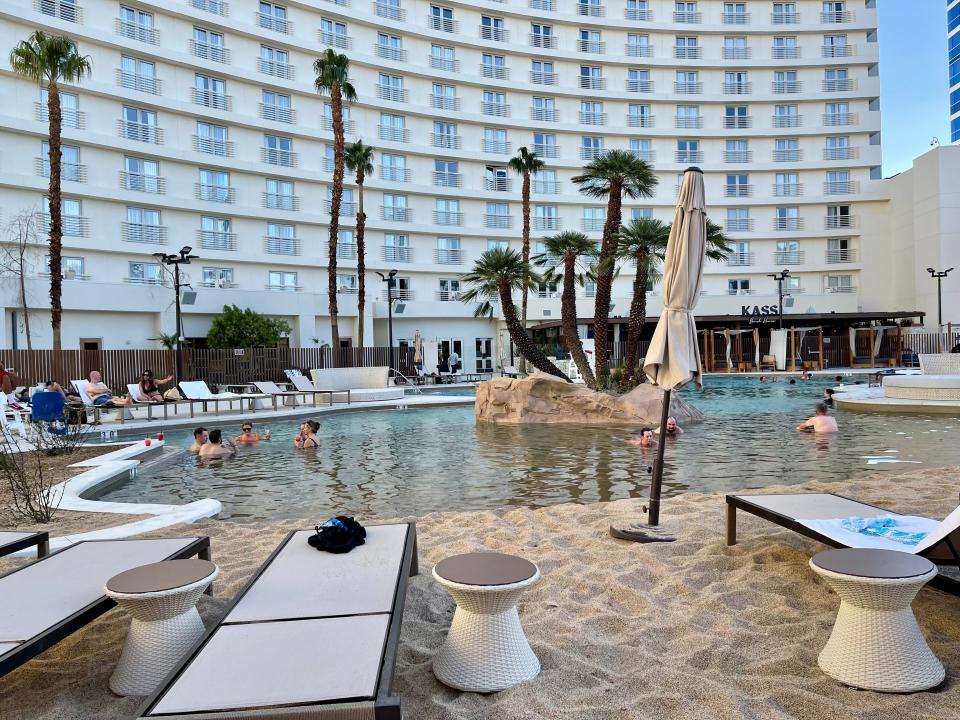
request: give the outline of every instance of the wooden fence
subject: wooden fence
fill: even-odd
[[[305,373],[314,368],[377,366],[390,366],[390,347],[343,348],[335,351],[331,348],[294,348],[282,347],[217,350],[184,348],[183,353],[183,380],[199,379],[218,386],[263,381],[286,382],[285,369],[298,369]],[[126,392],[126,384],[137,382],[144,370],[151,370],[158,379],[175,373],[176,354],[174,350],[133,349],[129,350],[66,350],[55,353],[51,350],[0,350],[0,362],[13,373],[19,384],[28,386],[54,379],[66,388],[71,380],[86,379],[92,370],[100,370],[106,384],[116,392]],[[408,377],[413,375],[413,352],[394,348],[394,368]]]

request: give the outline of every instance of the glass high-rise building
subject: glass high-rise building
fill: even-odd
[[[947,7],[948,37],[948,54],[950,97],[951,141],[955,143],[960,142],[960,0],[948,0]]]

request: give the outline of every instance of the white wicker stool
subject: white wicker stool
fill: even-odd
[[[473,692],[495,692],[533,678],[540,672],[540,665],[523,632],[516,606],[525,589],[534,584],[540,576],[537,566],[522,558],[496,553],[471,553],[447,558],[433,568],[433,577],[452,594],[457,606],[446,641],[433,660],[433,672],[441,682],[456,689]]]
[[[810,567],[828,582],[842,599],[832,634],[818,659],[819,667],[831,677],[850,686],[884,692],[915,692],[939,685],[945,678],[944,668],[926,643],[911,608],[912,601],[923,585],[937,574],[935,566],[927,559],[907,553],[880,549],[839,549],[819,553],[810,560]]]
[[[219,573],[217,566],[209,561],[195,560],[173,560],[145,565],[116,575],[107,582],[104,592],[133,617],[120,659],[109,683],[111,690],[119,696],[151,694],[185,653],[204,633],[204,625],[195,607],[200,596]]]

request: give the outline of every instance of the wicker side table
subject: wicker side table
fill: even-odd
[[[119,662],[110,680],[110,688],[116,695],[147,695],[153,692],[184,654],[203,634],[204,626],[196,608],[200,596],[220,572],[215,564],[205,560],[185,559],[148,564],[116,575],[107,582],[104,592],[133,617]]]
[[[912,601],[923,585],[937,574],[935,566],[927,559],[907,553],[877,549],[841,549],[822,552],[810,559],[810,567],[840,595],[841,603],[832,633],[817,662],[826,674],[847,685],[882,692],[915,692],[939,685],[945,678],[944,668],[926,643],[911,608]]]
[[[446,558],[434,567],[433,576],[451,594],[457,606],[446,641],[433,660],[434,675],[443,683],[456,689],[473,692],[495,692],[533,678],[540,672],[540,665],[523,632],[516,605],[524,591],[541,577],[537,566],[522,558],[496,553],[473,553]]]

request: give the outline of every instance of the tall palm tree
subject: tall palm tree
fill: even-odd
[[[609,374],[609,348],[607,342],[608,319],[612,286],[616,263],[616,238],[621,225],[623,196],[633,199],[652,196],[657,184],[657,179],[651,165],[627,150],[609,150],[601,154],[585,166],[581,175],[572,178],[573,183],[580,185],[580,192],[590,197],[600,198],[607,197],[607,209],[598,261],[596,287],[594,329],[595,343],[595,365],[598,384],[606,385]]]
[[[358,140],[345,149],[345,163],[347,168],[356,174],[356,182],[358,189],[358,204],[356,218],[356,234],[358,285],[358,325],[359,345],[362,349],[364,342],[365,274],[365,240],[364,242],[366,216],[364,210],[364,182],[366,177],[374,172],[373,155],[375,148],[363,144],[362,140]]]
[[[634,260],[637,266],[631,302],[628,330],[627,352],[621,388],[627,389],[638,364],[639,343],[646,316],[646,292],[659,278],[659,267],[665,256],[671,226],[653,218],[640,218],[621,228],[619,235],[617,252],[620,258]],[[724,261],[731,250],[723,228],[707,219],[706,256],[711,260]]]
[[[10,52],[9,61],[14,72],[47,86],[49,170],[48,206],[49,210],[49,257],[51,322],[54,351],[61,351],[62,291],[62,204],[61,181],[62,155],[62,116],[59,88],[61,82],[78,82],[92,70],[90,57],[80,55],[76,42],[68,37],[47,34],[36,30],[26,41],[22,41]]]
[[[530,264],[530,210],[531,176],[544,168],[545,164],[536,154],[523,147],[518,148],[516,155],[508,161],[508,166],[515,172],[522,177],[522,261]],[[527,325],[528,287],[524,287],[522,292],[521,313],[521,321],[525,329]]]
[[[578,334],[575,285],[579,282],[582,284],[585,273],[591,268],[577,268],[579,262],[597,255],[595,245],[584,233],[573,231],[565,231],[543,239],[544,252],[534,257],[535,264],[547,268],[543,278],[549,282],[553,280],[558,272],[557,267],[561,268],[563,285],[561,305],[562,325],[563,336],[568,350],[580,374],[589,388],[596,389],[595,378],[583,348],[582,342]]]
[[[460,298],[464,303],[479,303],[475,313],[476,318],[490,315],[492,302],[500,302],[509,334],[514,344],[522,355],[541,371],[569,381],[568,377],[547,358],[539,347],[533,343],[517,316],[512,293],[541,280],[540,276],[535,274],[517,251],[509,248],[497,248],[485,251],[476,262],[471,272],[462,276],[462,281],[471,286]]]
[[[343,108],[344,101],[349,103],[356,99],[356,92],[349,80],[349,60],[346,55],[337,53],[329,47],[314,63],[313,68],[315,75],[315,90],[322,95],[329,94],[331,101],[331,116],[334,139],[334,163],[330,215],[328,249],[328,292],[332,342],[335,357],[340,346],[338,320],[338,308],[336,288],[337,268],[337,246],[339,227],[339,217],[343,190],[345,144],[344,137]]]

